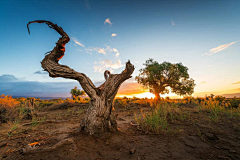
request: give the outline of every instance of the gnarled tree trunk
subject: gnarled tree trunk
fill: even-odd
[[[52,51],[47,54],[41,63],[43,69],[49,73],[49,76],[54,78],[59,77],[74,79],[78,81],[84,90],[91,99],[87,113],[85,119],[83,119],[80,126],[82,130],[84,130],[90,134],[93,134],[97,132],[108,131],[115,131],[117,128],[116,118],[117,116],[114,111],[113,101],[121,84],[126,80],[130,78],[134,70],[134,66],[128,61],[126,64],[125,70],[118,74],[112,74],[108,71],[105,71],[104,76],[106,80],[101,86],[97,87],[93,84],[91,80],[83,73],[76,72],[76,71],[65,65],[61,65],[57,62],[64,56],[65,48],[65,44],[69,42],[70,40],[69,36],[63,31],[63,29],[56,24],[51,23],[53,22],[42,20],[35,21],[29,22],[27,26],[32,23],[45,23],[51,28],[55,29],[62,37],[57,41],[56,45]],[[30,33],[29,29],[28,27],[29,35]]]
[[[156,100],[160,100],[160,93],[155,93],[155,98]]]

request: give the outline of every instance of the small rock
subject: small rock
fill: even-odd
[[[228,152],[232,153],[236,153],[236,151],[235,150],[231,150]]]
[[[142,130],[138,125],[137,127],[138,131],[142,131]]]
[[[213,145],[215,148],[219,149],[221,148],[216,145]]]
[[[219,138],[213,133],[204,133],[205,136],[210,140],[219,140]]]
[[[189,140],[186,140],[184,141],[186,146],[193,148],[196,148],[195,142],[194,144],[193,142]]]
[[[105,143],[106,145],[110,145],[110,144],[107,140]]]
[[[130,149],[129,152],[130,154],[134,154],[136,151],[136,149],[134,148]]]

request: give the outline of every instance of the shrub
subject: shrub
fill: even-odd
[[[114,100],[114,107],[118,107],[123,108],[127,107],[129,100],[128,99],[118,98]]]
[[[231,106],[231,107],[238,108],[240,105],[240,99],[233,98],[233,100],[232,98],[229,102]]]
[[[158,133],[165,132],[167,130],[168,126],[167,115],[167,111],[165,107],[162,106],[164,105],[160,105],[154,109],[149,113],[143,113],[142,109],[141,112],[141,116],[136,116],[135,114],[135,119],[136,121],[140,126],[143,130],[149,131],[153,133],[160,134]]]
[[[0,124],[3,123],[5,123],[10,120],[14,120],[15,116],[16,118],[18,114],[18,110],[17,112],[16,108],[20,103],[20,102],[14,99],[10,96],[6,95],[7,96],[4,95],[0,96]]]

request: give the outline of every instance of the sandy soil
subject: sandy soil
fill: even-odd
[[[150,111],[149,107],[144,107],[134,106],[129,109],[116,108],[118,115],[118,121],[119,131],[112,133],[102,133],[97,135],[91,136],[81,133],[75,132],[79,126],[81,118],[83,118],[86,107],[78,107],[67,109],[61,109],[50,111],[37,113],[38,118],[46,116],[46,119],[40,124],[32,128],[31,120],[25,120],[21,121],[14,134],[10,137],[6,134],[13,127],[8,124],[2,124],[0,131],[0,158],[9,160],[14,159],[26,160],[30,159],[39,160],[56,160],[60,159],[93,160],[145,160],[174,159],[178,160],[182,159],[186,160],[203,159],[218,159],[227,160],[231,159],[236,160],[240,159],[240,120],[222,119],[217,123],[210,122],[205,114],[200,114],[196,108],[184,108],[184,111],[189,112],[190,116],[185,121],[177,121],[170,124],[168,132],[157,135],[141,130],[135,122],[134,114],[141,114],[141,108],[144,111]]]

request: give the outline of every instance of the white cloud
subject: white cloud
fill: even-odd
[[[116,54],[116,56],[117,58],[120,54],[116,48],[113,48],[113,52],[117,53]]]
[[[112,24],[113,24],[108,17],[104,22],[104,24],[107,24],[108,23],[110,27]]]
[[[88,52],[87,53],[93,54],[92,53],[93,51],[97,52],[98,51],[98,47],[89,47],[84,49]]]
[[[116,48],[112,48],[109,46],[105,45],[106,47],[105,48],[95,47],[91,47],[85,48],[85,51],[90,54],[92,54],[94,52],[100,53],[105,55],[105,54],[113,52],[114,54],[115,52],[115,56],[118,57],[119,57],[120,53],[119,52]],[[80,51],[79,48],[78,51]]]
[[[209,50],[209,53],[206,53],[201,56],[208,55],[212,55],[216,53],[226,49],[235,43],[237,42],[232,42],[228,44],[224,44],[217,47],[213,48]]]
[[[73,37],[72,36],[73,41],[78,45],[85,48],[84,44],[83,44],[80,42],[79,42],[77,38]]]
[[[175,23],[172,19],[171,22],[172,26],[175,26]]]
[[[116,60],[118,61],[114,63],[113,62],[107,59],[103,60],[105,61],[95,62],[95,64],[99,64],[93,67],[95,70],[95,72],[99,72],[102,73],[106,70],[110,70],[110,72],[113,72],[115,68],[116,69],[123,67],[123,65],[122,65],[120,60]]]
[[[105,49],[103,48],[99,48],[98,51],[98,53],[106,54]]]
[[[114,33],[110,35],[113,37],[118,36],[116,35],[118,34]]]
[[[106,50],[111,52],[115,52],[116,53],[116,57],[118,57],[120,55],[119,51],[115,48],[111,48],[111,47],[106,45]]]

